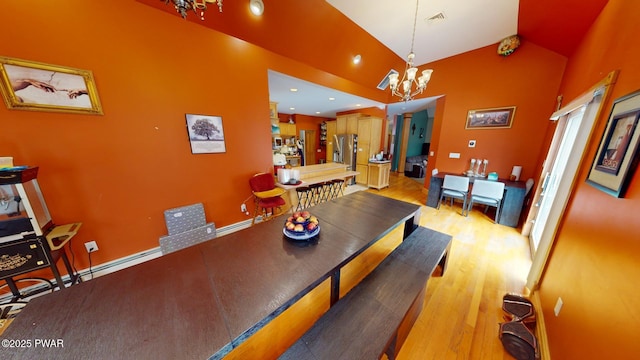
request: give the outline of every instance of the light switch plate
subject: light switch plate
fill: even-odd
[[[460,153],[449,153],[449,158],[453,158],[457,159],[460,158]]]

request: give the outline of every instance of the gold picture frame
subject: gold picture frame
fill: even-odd
[[[80,113],[102,115],[103,112],[97,92],[92,72],[87,70],[83,70],[31,61],[5,57],[0,57],[0,88],[4,101],[9,109],[23,110]]]
[[[509,107],[495,108],[486,109],[470,110],[468,112],[465,129],[486,129],[507,128],[511,128],[516,108],[514,105]]]

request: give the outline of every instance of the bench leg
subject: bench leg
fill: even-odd
[[[444,254],[443,255],[438,264],[441,268],[441,272],[440,276],[443,276],[446,270],[448,262],[448,255],[450,251],[451,246],[451,242],[450,242],[445,250]]]

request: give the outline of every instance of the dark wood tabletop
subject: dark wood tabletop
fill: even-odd
[[[41,358],[54,359],[139,359],[143,358],[166,359],[194,359],[221,358],[391,230],[403,223],[407,233],[418,224],[420,206],[365,192],[357,192],[313,207],[308,210],[319,219],[321,231],[316,240],[309,242],[293,241],[284,237],[282,231],[286,215],[192,247],[32,300],[4,333],[0,358],[13,359]],[[63,347],[44,346],[45,339],[54,339]]]

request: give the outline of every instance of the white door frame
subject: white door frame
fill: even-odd
[[[558,182],[557,193],[552,203],[550,212],[537,249],[533,255],[532,265],[527,278],[526,287],[532,292],[537,289],[540,280],[556,236],[557,229],[575,185],[579,168],[582,161],[596,121],[600,117],[602,106],[608,95],[610,87],[617,77],[617,71],[613,71],[605,78],[585,93],[552,115],[553,120],[568,116],[571,112],[581,107],[586,106],[583,118],[570,154],[562,177]],[[533,206],[527,218],[527,222],[523,228],[523,235],[529,236],[532,222],[537,214],[537,209]],[[532,203],[536,204],[540,201],[542,185],[539,181]],[[548,163],[544,165],[543,174],[551,168]],[[556,130],[564,131],[564,125]],[[558,139],[554,135],[554,142]]]

